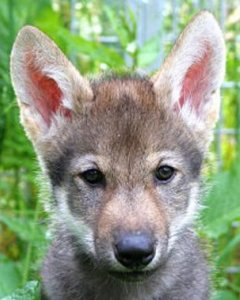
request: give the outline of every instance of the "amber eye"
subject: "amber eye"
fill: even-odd
[[[104,178],[105,178],[102,172],[97,169],[89,169],[80,174],[81,177],[88,183],[93,185],[98,184],[102,184],[104,182]]]
[[[160,166],[157,170],[156,168],[155,174],[156,178],[160,181],[162,182],[166,182],[170,180],[173,176],[175,172],[175,169],[172,167],[166,165],[162,165],[164,166]]]

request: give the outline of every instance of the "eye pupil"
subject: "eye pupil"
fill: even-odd
[[[172,178],[172,177],[174,174],[174,168],[171,167],[166,165],[167,166],[163,166],[159,167],[156,171],[156,175],[155,173],[157,179],[160,181],[167,181]]]
[[[81,176],[85,181],[91,184],[95,184],[102,183],[104,179],[104,176],[102,172],[96,169],[92,169],[88,170],[82,173]]]

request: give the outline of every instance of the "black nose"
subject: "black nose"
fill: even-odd
[[[139,234],[133,233],[129,233],[122,236],[115,245],[115,255],[117,259],[121,264],[130,269],[140,269],[148,265],[152,260],[155,254],[154,243],[152,239],[151,235],[143,233]]]

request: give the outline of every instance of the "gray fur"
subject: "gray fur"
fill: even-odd
[[[97,110],[94,114],[90,112],[73,122],[66,128],[52,151],[54,155],[52,159],[48,156],[47,169],[53,184],[53,191],[59,186],[64,186],[68,196],[68,204],[73,215],[83,220],[93,228],[97,228],[99,221],[99,210],[104,208],[101,189],[96,193],[81,186],[80,191],[71,180],[71,162],[77,157],[89,153],[103,154],[110,159],[110,172],[107,187],[112,188],[118,191],[122,186],[129,190],[126,201],[139,197],[130,190],[140,181],[147,186],[151,177],[144,162],[144,158],[148,152],[164,149],[180,152],[183,160],[182,165],[185,174],[174,186],[164,187],[161,201],[166,201],[168,214],[174,216],[186,210],[191,184],[199,182],[202,155],[190,130],[181,123],[181,119],[174,119],[174,114],[163,109],[154,109],[155,96],[151,91],[151,84],[145,79],[116,78],[111,80],[111,85],[118,86],[121,81],[126,85],[130,85],[133,90],[140,84],[148,94],[147,105],[140,106],[136,105],[136,99],[130,99],[120,93],[118,99],[111,99],[111,106],[106,110],[102,110],[102,98],[98,101],[98,93],[108,81],[102,81],[92,87],[95,92],[95,103],[91,110]],[[106,300],[161,299],[194,299],[199,300],[208,298],[208,272],[203,254],[199,248],[197,238],[189,227],[180,232],[174,247],[167,255],[149,278],[142,282],[134,283],[124,283],[108,275],[108,259],[107,255],[110,245],[104,239],[101,246],[95,245],[98,249],[98,258],[89,253],[64,223],[57,212],[56,217],[57,223],[55,233],[56,238],[45,260],[42,272],[43,287],[50,300],[73,299],[102,299]],[[144,217],[144,212],[140,213],[140,225],[145,222]],[[139,204],[137,200],[134,209],[136,214]],[[118,166],[122,166],[121,173],[117,173]],[[167,228],[166,239],[168,239],[169,233]],[[128,202],[125,209],[130,210]],[[57,172],[59,176],[56,181]],[[61,201],[56,198],[56,202]],[[98,134],[99,129],[102,133]]]
[[[91,260],[78,254],[78,248],[67,231],[61,231],[55,240],[46,258],[43,266],[42,275],[44,279],[44,285],[49,296],[47,299],[56,300],[65,299],[98,300],[154,300],[205,300],[209,298],[208,279],[208,270],[202,252],[199,248],[198,242],[196,237],[189,229],[182,236],[174,250],[170,253],[166,262],[143,283],[132,283],[120,282],[108,275],[94,264]]]
[[[20,31],[13,48],[11,59],[11,75],[21,112],[21,120],[34,146],[42,168],[49,178],[53,200],[51,204],[52,216],[53,241],[43,263],[42,276],[42,299],[55,300],[136,300],[207,300],[209,296],[209,271],[193,225],[200,207],[200,188],[202,164],[211,139],[220,101],[219,92],[224,73],[224,43],[220,29],[212,15],[205,11],[196,16],[184,31],[158,73],[151,78],[129,75],[113,75],[90,82],[81,76],[52,41],[37,29],[27,26]],[[154,256],[150,263],[141,268],[136,265],[130,269],[120,262],[115,253],[117,237],[127,234],[141,235],[147,232],[154,244]],[[97,169],[103,173],[104,180],[94,186],[84,179],[83,173],[91,169]],[[170,180],[163,182],[156,177],[156,170],[165,165],[172,167],[174,172]]]

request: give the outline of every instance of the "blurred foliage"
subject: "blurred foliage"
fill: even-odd
[[[0,299],[39,299],[39,263],[47,245],[45,220],[46,216],[38,197],[40,183],[35,155],[19,123],[19,114],[9,75],[9,57],[12,45],[18,31],[24,24],[31,24],[38,27],[49,35],[80,70],[82,74],[96,73],[108,69],[121,69],[126,61],[129,68],[133,70],[150,66],[156,59],[162,46],[165,53],[169,51],[177,34],[182,30],[192,15],[198,11],[195,1],[175,1],[180,5],[174,10],[178,15],[173,14],[172,2],[167,0],[162,27],[156,36],[153,36],[143,44],[138,43],[138,31],[136,14],[130,9],[123,9],[122,2],[105,0],[77,1],[73,10],[68,0],[41,0],[37,1],[25,0],[1,0],[0,5],[0,34],[1,38],[0,49]],[[204,172],[213,188],[205,200],[205,208],[202,213],[204,226],[200,234],[211,245],[213,276],[216,291],[213,297],[216,300],[235,300],[240,298],[240,178],[239,135],[220,135],[223,163],[221,171],[216,170],[216,155],[217,143],[213,143],[208,160],[209,168]],[[240,65],[240,45],[239,41],[240,25],[240,11],[238,1],[230,0],[228,4],[228,8],[224,25],[227,44],[227,71],[226,80],[232,83],[223,92],[223,115],[221,127],[232,128],[239,132],[240,128],[240,95],[239,91]],[[219,19],[221,19],[221,1],[198,1],[201,8],[209,8],[209,4]],[[168,37],[163,45],[160,45],[159,40],[162,35]]]
[[[240,199],[240,193],[239,189],[240,175],[240,162],[238,159],[231,169],[219,173],[215,175],[212,184],[213,186],[205,200],[206,207],[202,213],[202,217],[204,225],[204,231],[203,236],[208,240],[210,245],[212,245],[212,262],[215,284],[219,290],[219,294],[215,299],[239,299],[240,291],[240,250]],[[225,295],[230,295],[230,293],[234,294],[230,297]]]

